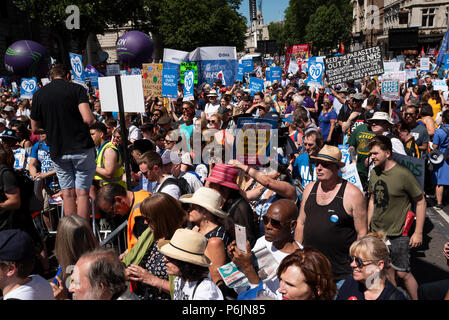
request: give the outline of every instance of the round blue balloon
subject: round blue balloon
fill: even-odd
[[[152,56],[154,47],[152,39],[148,35],[144,33],[139,31],[134,30],[127,32],[122,36],[118,39],[116,49],[119,61],[126,64],[131,67],[138,66],[143,63],[148,62]]]
[[[4,58],[6,70],[20,76],[27,76],[46,77],[51,64],[48,52],[43,46],[36,42],[29,40],[20,40],[10,45],[7,49]]]

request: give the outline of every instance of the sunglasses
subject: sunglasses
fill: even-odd
[[[283,223],[281,221],[267,217],[265,214],[262,218],[264,225],[268,225],[268,223],[271,223],[271,226],[276,229],[279,229],[283,227]]]
[[[173,141],[165,139],[164,142],[167,143],[174,143],[177,141]]]
[[[405,113],[405,117],[410,116],[410,117],[415,116],[415,113]]]
[[[210,124],[214,124],[217,122],[214,120],[207,120],[207,123]]]
[[[374,260],[362,260],[361,258],[352,256],[349,256],[349,263],[353,263],[351,262],[355,261],[355,263],[358,268],[363,268],[363,267],[368,265],[376,261]]]
[[[314,161],[316,167],[318,167],[320,164],[323,168],[327,168],[325,169],[332,167],[334,164],[330,162],[324,161]]]

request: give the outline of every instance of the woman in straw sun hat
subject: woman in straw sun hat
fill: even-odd
[[[197,231],[185,229],[177,229],[170,241],[161,241],[158,246],[161,253],[165,255],[167,273],[176,277],[174,281],[174,287],[173,300],[224,300],[223,295],[220,290],[216,285],[208,276],[211,260],[205,255],[205,251],[207,244],[207,239]]]
[[[227,256],[226,249],[231,242],[229,235],[223,224],[223,220],[228,218],[228,214],[220,209],[222,198],[219,192],[213,189],[205,187],[201,187],[193,194],[187,194],[180,197],[180,202],[189,205],[189,221],[195,225],[192,230],[196,231],[205,236],[207,243],[205,253],[210,259],[212,264],[209,268],[211,279],[217,284],[224,294],[227,290],[217,268],[226,264],[229,260]]]

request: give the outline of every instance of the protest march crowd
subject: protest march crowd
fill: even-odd
[[[408,77],[396,80],[396,91],[383,85],[392,80],[383,73],[330,85],[323,75],[318,83],[308,82],[310,70],[283,68],[280,79],[272,80],[263,58],[247,76],[262,79],[264,85],[255,91],[248,77],[230,84],[218,78],[213,82],[195,84],[192,98],[185,98],[185,85],[178,83],[177,98],[146,95],[144,113],[102,111],[101,95],[72,82],[69,70],[62,65],[54,64],[49,73],[50,83],[41,86],[30,99],[23,99],[4,82],[1,89],[0,148],[0,288],[4,299],[36,300],[71,299],[110,300],[244,300],[263,299],[286,300],[449,300],[449,279],[418,285],[410,261],[410,251],[422,245],[427,200],[431,199],[438,210],[444,207],[449,181],[449,95],[447,74],[431,58],[428,70],[419,73],[421,57],[408,56],[401,60],[396,71]],[[113,233],[100,233],[93,225],[100,230],[116,230],[125,235],[120,247],[104,239]],[[57,274],[51,267],[50,256],[57,259]],[[449,261],[448,241],[441,250]],[[54,236],[54,250],[48,248],[48,240]]]

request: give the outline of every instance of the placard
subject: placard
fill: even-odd
[[[180,67],[180,72],[181,84],[184,84],[184,75],[186,71],[190,70],[194,70],[194,84],[198,84],[198,67],[196,62],[181,62]]]
[[[241,61],[243,65],[243,73],[252,73],[254,71],[253,60],[251,59],[245,59]]]
[[[106,76],[114,76],[120,74],[120,65],[118,64],[109,64],[107,65],[106,66]]]
[[[400,89],[399,80],[385,80],[381,82],[381,96],[383,100],[392,101],[399,100],[400,98]]]
[[[384,62],[384,72],[387,73],[396,72],[400,71],[401,62]]]
[[[430,59],[428,58],[421,58],[420,61],[420,70],[423,71],[429,71],[430,69]]]
[[[189,70],[185,72],[184,91],[184,95],[183,93],[184,98],[183,100],[185,101],[189,101],[194,99],[194,91],[193,93],[194,85],[194,70]]]
[[[120,76],[122,89],[124,108],[124,112],[135,112],[133,113],[145,112],[145,108],[141,75],[127,75],[125,76]],[[100,102],[102,111],[107,112],[118,112],[118,103],[117,90],[115,76],[111,77],[102,77],[98,78]]]
[[[38,89],[37,83],[37,79],[34,77],[32,78],[22,78],[21,81],[21,88],[20,92],[21,92],[20,98],[23,99],[32,99],[33,95]]]
[[[162,76],[163,64],[152,63],[148,64],[142,64],[142,76],[143,92],[145,97],[162,97]]]
[[[406,80],[408,81],[409,79],[413,79],[417,78],[417,70],[415,69],[407,69],[405,70],[406,76]]]
[[[307,83],[309,85],[322,85],[322,78],[325,72],[324,63],[309,59],[308,64],[309,65],[308,70],[309,78],[308,76]]]
[[[433,89],[439,91],[437,90],[448,91],[448,87],[446,83],[446,80],[440,79],[433,79],[432,81]]]
[[[333,85],[343,83],[350,80],[357,80],[362,79],[367,76],[375,76],[382,75],[384,72],[382,52],[379,46],[369,48],[342,55],[330,57],[326,57],[324,60],[325,64],[325,72],[327,81],[329,85]]]
[[[251,96],[255,96],[253,95],[257,92],[263,91],[264,89],[264,80],[262,79],[257,78],[253,77],[250,77],[250,81],[249,88],[251,91]]]
[[[406,80],[406,72],[404,71],[395,71],[393,72],[385,72],[381,77],[381,81],[386,80],[398,80],[401,82],[405,82]]]
[[[72,70],[73,80],[73,82],[83,85],[85,85],[85,78],[84,69],[82,61],[82,56],[78,54],[70,53],[69,52],[71,66]]]
[[[400,154],[396,153],[393,153],[393,159],[397,162],[411,171],[411,172],[416,178],[420,184],[421,188],[424,189],[425,171],[425,161],[423,158],[419,159],[418,158]]]
[[[174,99],[178,97],[178,90],[177,77],[178,73],[176,69],[165,69],[164,67],[162,74],[163,79],[162,82],[162,97],[165,97]]]
[[[244,71],[244,67],[243,63],[239,63],[238,66],[237,74],[236,77],[236,81],[244,82],[243,81]]]

